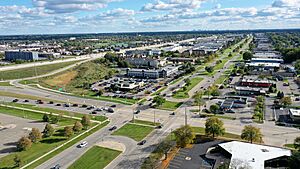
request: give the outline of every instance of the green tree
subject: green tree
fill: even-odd
[[[207,119],[205,125],[205,134],[209,136],[212,136],[214,138],[215,136],[224,135],[225,133],[225,128],[223,126],[223,121],[222,121],[216,117],[211,117]]]
[[[186,126],[183,126],[177,129],[172,133],[174,133],[177,146],[179,146],[183,148],[184,147],[186,147],[186,145],[192,143],[195,137],[195,134],[193,130],[189,125],[184,125]]]
[[[83,124],[82,126],[81,122],[77,121],[74,123],[73,130],[76,132],[78,132],[82,130],[83,128]]]
[[[299,152],[300,150],[300,137],[297,137],[294,141],[294,148],[298,150]]]
[[[91,125],[91,121],[89,116],[88,115],[84,115],[82,118],[81,123],[84,129],[88,129]]]
[[[185,81],[186,85],[187,86],[191,85],[191,80],[188,78],[187,78],[183,81]]]
[[[21,137],[17,143],[17,147],[18,151],[25,151],[29,149],[32,145],[32,141],[27,137],[23,136],[24,137]]]
[[[208,73],[212,73],[214,70],[212,66],[206,66],[205,69]]]
[[[71,126],[66,126],[64,129],[64,136],[69,138],[70,137],[74,134],[73,130]]]
[[[289,156],[288,165],[290,169],[295,169],[299,168],[300,160],[300,151],[296,151],[298,152],[294,152],[290,158]]]
[[[210,112],[214,114],[215,114],[219,113],[220,109],[220,106],[219,106],[215,104],[214,104],[210,106]]]
[[[50,120],[49,115],[48,114],[44,114],[43,117],[43,122],[49,122]]]
[[[17,154],[16,154],[13,160],[14,160],[15,164],[16,167],[20,167],[22,165],[22,161],[19,155]]]
[[[282,97],[284,98],[280,99],[280,103],[285,106],[288,106],[292,104],[292,100],[291,97]]]
[[[29,137],[28,138],[34,143],[35,143],[41,140],[42,138],[42,134],[39,130],[38,128],[32,128],[32,130],[29,134]]]
[[[195,93],[193,97],[194,101],[194,103],[198,106],[199,110],[199,114],[201,114],[201,106],[202,106],[206,103],[204,102],[202,96],[203,98],[203,92],[201,91],[199,91]]]
[[[53,135],[55,131],[54,127],[50,124],[46,124],[45,128],[43,132],[43,137],[49,137]]]
[[[154,97],[153,101],[156,105],[158,107],[162,105],[164,102],[165,104],[166,99],[161,96],[158,96]]]
[[[253,55],[252,53],[248,52],[244,52],[243,55],[243,60],[248,60],[252,59]]]
[[[169,140],[165,140],[160,143],[158,145],[155,152],[160,153],[158,154],[163,154],[165,155],[165,159],[167,159],[167,156],[169,151],[172,147],[172,142]]]
[[[262,135],[260,129],[255,127],[251,125],[246,125],[242,131],[241,138],[248,141],[252,144],[254,142],[261,142],[262,140]]]

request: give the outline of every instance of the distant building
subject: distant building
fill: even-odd
[[[266,90],[262,89],[262,88],[246,87],[235,87],[236,93],[239,95],[245,96],[258,95],[264,95],[266,94]]]
[[[241,80],[240,85],[242,86],[257,87],[265,87],[265,88],[269,87],[273,85],[273,82],[272,82],[268,80],[263,80],[257,79],[255,80],[251,79],[247,79],[245,78]]]
[[[131,77],[138,78],[155,79],[168,77],[172,75],[177,73],[178,71],[178,67],[168,66],[165,67],[160,69],[150,69],[152,70],[144,69],[132,69],[128,68],[126,71],[126,76]]]
[[[162,65],[161,64],[160,61],[155,59],[149,58],[137,58],[131,57],[133,58],[126,58],[125,61],[126,61],[131,65],[135,67],[139,67],[152,68],[157,68]]]
[[[190,58],[176,57],[172,57],[168,58],[168,61],[175,63],[188,63],[186,62],[194,63],[195,61],[195,59],[194,58]]]
[[[37,60],[39,59],[38,52],[34,52],[20,51],[5,51],[5,60],[10,61],[20,60],[31,61]]]
[[[251,63],[258,63],[256,62],[261,63],[283,63],[284,62],[283,59],[271,58],[252,58],[251,61]]]

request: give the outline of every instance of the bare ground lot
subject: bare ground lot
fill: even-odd
[[[38,128],[41,132],[44,128],[45,124],[41,122],[37,122],[33,120],[30,120],[12,116],[7,115],[3,114],[0,114],[0,158],[16,150],[16,146],[15,145],[18,140],[23,136],[27,135],[31,131],[27,130],[33,128]]]

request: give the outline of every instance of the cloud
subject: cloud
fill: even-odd
[[[106,7],[108,3],[116,1],[120,1],[118,0],[32,0],[33,4],[35,7],[43,9],[50,13],[70,13],[78,11],[88,11],[95,10],[97,9]]]
[[[179,10],[188,10],[200,8],[201,3],[205,1],[206,0],[175,0],[161,1],[159,0],[154,3],[149,3],[143,6],[141,10],[142,11],[162,11]]]
[[[300,0],[276,0],[272,3],[272,7],[280,7],[278,8],[287,7],[300,7]]]

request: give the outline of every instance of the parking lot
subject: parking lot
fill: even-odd
[[[21,118],[7,115],[3,114],[0,113],[0,157],[2,157],[10,153],[11,152],[16,151],[16,147],[15,146],[17,141],[23,136],[24,136],[28,135],[32,127],[33,128],[37,128],[41,131],[43,130],[45,125],[44,123],[26,119]]]

